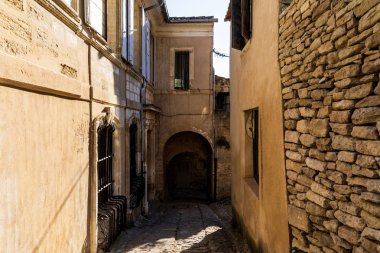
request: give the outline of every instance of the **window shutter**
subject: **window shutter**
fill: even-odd
[[[232,26],[232,34],[231,38],[232,38],[231,44],[232,48],[239,50],[242,50],[245,44],[244,38],[242,37],[241,32],[241,0],[232,0],[232,20],[231,18]]]
[[[147,48],[146,41],[146,22],[147,24],[144,11],[142,11],[142,26],[143,24],[142,31],[142,56],[141,54],[142,60],[142,73],[145,78],[146,78],[146,46]]]
[[[128,59],[131,64],[135,63],[134,62],[134,0],[128,0],[128,10],[129,15],[128,20],[128,35],[129,33],[128,40]]]
[[[150,46],[150,23],[148,19],[146,21],[146,78],[149,82],[150,80],[150,66],[151,68],[150,61],[151,57]]]
[[[122,0],[122,51],[121,53],[123,58],[127,60],[128,58],[127,52],[128,42],[128,37],[127,39],[128,33],[128,28],[127,24],[128,24],[127,20],[128,14],[127,0]]]
[[[242,0],[241,5],[241,21],[242,29],[241,27],[242,35],[247,42],[251,37],[251,32],[252,14],[251,16],[252,10],[252,4],[251,6],[252,0]]]
[[[88,0],[88,5],[89,3],[88,10],[88,15],[87,13],[88,22],[94,30],[100,34],[105,37],[106,36],[105,25],[106,25],[105,18],[106,18],[105,11],[106,13],[105,4],[105,0]]]

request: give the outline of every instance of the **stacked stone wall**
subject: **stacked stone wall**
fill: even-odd
[[[285,145],[289,222],[293,247],[309,252],[380,252],[380,116],[380,84],[379,80],[380,64],[380,0],[294,0],[288,8],[280,15],[279,26],[279,59],[281,74],[284,111]]]

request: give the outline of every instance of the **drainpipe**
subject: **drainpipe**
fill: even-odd
[[[212,84],[213,96],[213,116],[214,134],[214,195],[213,197],[215,202],[217,198],[217,177],[218,165],[217,161],[218,157],[217,147],[216,140],[216,135],[217,133],[215,125],[215,114],[216,104],[215,99],[216,95],[215,84],[215,74],[213,70]]]
[[[141,132],[141,171],[142,171],[141,175],[145,177],[144,184],[144,193],[143,208],[143,212],[146,216],[147,215],[149,210],[149,204],[147,198],[147,180],[148,182],[147,175],[147,167],[145,159],[145,146],[146,148],[145,141],[145,132],[143,112],[143,106],[145,102],[144,99],[144,95],[146,87],[146,81],[144,77],[143,82],[143,84],[140,89],[140,101],[141,105],[140,112]]]

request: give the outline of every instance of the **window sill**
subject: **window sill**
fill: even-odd
[[[244,178],[245,183],[251,191],[255,194],[258,199],[259,199],[259,185],[253,177],[246,177],[248,178]]]

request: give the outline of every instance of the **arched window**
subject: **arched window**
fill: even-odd
[[[113,133],[116,129],[111,125],[106,125],[98,129],[98,162],[97,160],[98,166],[98,205],[101,205],[107,201],[112,194],[112,183],[113,185],[112,174],[113,154],[112,145]]]
[[[130,150],[129,154],[130,162],[130,177],[132,178],[137,176],[137,162],[136,158],[137,150],[137,124],[135,123],[131,125],[129,129],[130,145]]]

